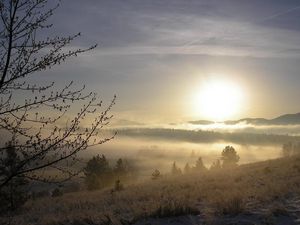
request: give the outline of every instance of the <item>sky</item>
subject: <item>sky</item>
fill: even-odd
[[[238,102],[232,105],[237,109],[219,119],[236,119],[244,117],[261,117],[272,118],[282,114],[300,112],[299,98],[300,90],[300,2],[289,0],[282,1],[270,0],[221,0],[150,0],[146,1],[136,0],[63,0],[51,21],[55,25],[49,33],[67,35],[81,32],[82,36],[73,42],[70,47],[80,48],[99,43],[97,48],[45,73],[37,79],[62,83],[73,80],[79,84],[86,84],[89,89],[99,93],[107,103],[116,93],[118,101],[114,108],[115,118],[119,121],[132,121],[142,123],[166,123],[204,119],[217,119],[204,111],[210,106],[200,104],[203,89],[219,82],[224,86],[236,88],[242,96]],[[232,106],[224,104],[223,108]],[[221,90],[228,93],[227,88]]]

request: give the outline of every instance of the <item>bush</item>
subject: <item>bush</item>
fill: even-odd
[[[124,187],[120,180],[119,179],[115,181],[115,185],[114,190],[116,191],[120,191],[124,190]]]
[[[53,190],[52,193],[52,197],[59,197],[63,195],[63,192],[58,188],[57,188]]]
[[[156,170],[152,173],[152,180],[155,180],[161,177],[161,174],[159,170],[158,169],[154,169]]]

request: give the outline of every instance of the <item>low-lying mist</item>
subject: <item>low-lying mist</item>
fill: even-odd
[[[240,157],[239,164],[243,164],[272,159],[281,157],[283,144],[291,142],[296,143],[300,143],[300,137],[296,135],[300,132],[300,125],[280,124],[262,124],[260,125],[242,122],[233,124],[217,123],[200,124],[189,123],[165,124],[149,125],[124,121],[120,124],[113,124],[110,129],[105,131],[113,130],[119,132],[114,140],[85,152],[82,156],[87,159],[96,154],[103,154],[112,161],[122,158],[129,160],[137,169],[141,175],[150,176],[155,169],[159,169],[163,173],[169,173],[173,162],[182,169],[188,162],[191,167],[195,165],[196,160],[201,157],[205,166],[209,168],[216,160],[221,159],[222,150],[227,146],[233,146]]]
[[[81,155],[85,158],[89,158],[93,155],[98,154],[104,154],[108,158],[114,160],[118,158],[122,158],[130,160],[141,172],[141,175],[148,175],[150,176],[154,169],[159,169],[161,172],[166,173],[170,172],[172,164],[175,161],[178,167],[183,168],[187,162],[192,167],[200,156],[208,169],[213,162],[220,158],[222,150],[229,145],[234,147],[240,157],[240,161],[239,164],[243,164],[277,158],[281,156],[281,145],[277,144],[251,145],[244,145],[226,141],[219,141],[208,143],[195,143],[182,141],[164,140],[157,138],[123,137],[125,136],[120,135],[113,140],[99,147],[90,150]]]

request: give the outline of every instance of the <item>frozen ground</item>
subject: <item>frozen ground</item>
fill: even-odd
[[[204,224],[221,225],[300,225],[300,196],[295,196],[287,199],[272,203],[272,206],[255,206],[257,207],[250,206],[248,213],[240,214],[235,216],[231,215],[210,218],[206,218],[207,216],[201,214],[197,215],[190,215],[174,217],[164,218],[151,218],[145,219],[134,224],[135,225],[200,225]]]

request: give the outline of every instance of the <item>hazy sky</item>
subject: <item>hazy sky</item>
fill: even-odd
[[[72,34],[80,31],[84,35],[73,43],[73,47],[80,47],[99,43],[99,48],[70,61],[66,64],[46,73],[48,75],[38,79],[62,81],[74,80],[79,83],[85,83],[89,89],[99,92],[107,102],[116,93],[118,97],[115,113],[117,118],[145,122],[173,122],[194,119],[211,119],[196,108],[193,96],[198,95],[205,82],[221,80],[235,84],[243,92],[243,99],[240,103],[239,109],[230,119],[241,117],[274,117],[281,114],[300,112],[300,1],[252,0],[142,0],[64,0],[52,20],[55,25],[55,31],[64,34]]]

